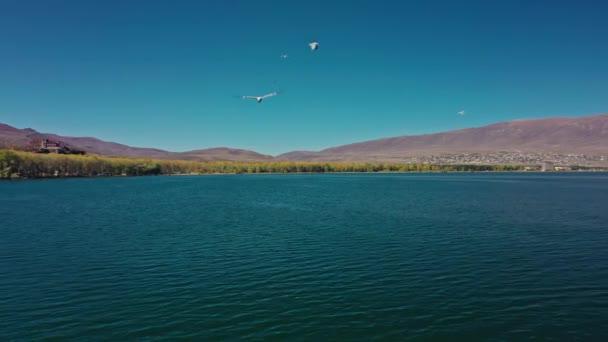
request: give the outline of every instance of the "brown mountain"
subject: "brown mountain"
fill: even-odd
[[[171,152],[159,149],[133,147],[117,143],[105,141],[90,137],[75,137],[61,136],[53,134],[40,133],[32,129],[20,129],[4,124],[0,124],[0,148],[5,148],[24,149],[31,139],[44,138],[60,142],[64,145],[74,149],[83,150],[89,154],[93,154],[114,157],[147,158],[206,161],[259,161],[272,160],[271,156],[264,155],[251,151],[238,149],[222,148],[215,148],[205,149],[183,152]]]
[[[520,153],[576,154],[592,156],[608,156],[608,114],[574,118],[554,118],[510,121],[486,126],[432,134],[387,138],[334,147],[317,152],[305,151],[295,151],[273,157],[246,150],[223,148],[215,148],[182,152],[171,152],[158,149],[133,147],[89,137],[69,137],[39,133],[32,129],[19,129],[0,123],[0,147],[23,149],[31,139],[41,137],[59,141],[72,148],[83,150],[90,154],[109,156],[191,160],[208,161],[215,160],[248,161],[288,160],[301,161],[370,161],[411,162],[413,157],[466,154],[492,154],[497,152]],[[531,161],[500,158],[498,159],[485,159],[480,162],[501,163],[514,161],[523,163]],[[429,160],[429,162],[451,162],[443,160]],[[545,156],[537,156],[537,160],[546,160]],[[463,162],[461,158],[453,162]],[[580,162],[573,159],[574,164]],[[605,159],[600,160],[605,163]]]
[[[14,127],[4,124],[0,123],[0,147],[20,148],[21,146],[25,146],[29,140],[28,136],[32,134],[38,133],[31,129],[18,129]]]
[[[174,153],[173,156],[177,156],[180,160],[194,160],[219,161],[223,160],[240,161],[268,161],[273,160],[273,157],[268,155],[263,155],[253,151],[240,149],[235,149],[222,147],[220,148],[213,148],[197,150],[179,153]]]
[[[608,114],[574,118],[554,118],[512,121],[494,124],[482,127],[465,129],[441,133],[380,139],[335,147],[316,152],[292,152],[276,157],[283,160],[346,161],[394,161],[404,158],[429,155],[472,153],[491,153],[499,151],[512,152],[525,152],[567,154],[608,155]]]

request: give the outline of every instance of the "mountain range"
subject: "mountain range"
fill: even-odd
[[[288,160],[295,161],[404,161],[409,158],[432,155],[439,155],[506,152],[521,153],[573,154],[599,156],[608,156],[608,114],[572,118],[548,118],[503,122],[485,126],[424,135],[404,136],[373,140],[334,147],[318,151],[294,151],[274,157],[252,151],[222,147],[181,152],[172,152],[160,149],[134,147],[90,137],[70,137],[38,132],[30,128],[20,129],[4,124],[0,124],[0,148],[8,148],[23,149],[31,139],[42,138],[58,141],[71,148],[83,150],[90,154],[117,157],[131,157],[209,161],[213,160],[252,161]]]
[[[64,145],[74,149],[82,150],[90,154],[114,157],[141,158],[167,159],[184,160],[209,161],[229,160],[232,161],[266,161],[273,160],[272,156],[260,154],[252,151],[228,148],[214,148],[195,150],[183,152],[172,152],[160,149],[133,147],[126,145],[113,142],[109,142],[91,137],[72,137],[46,133],[40,133],[30,128],[20,129],[4,124],[0,124],[0,148],[25,149],[29,141],[33,139],[48,139],[60,142]]]
[[[518,152],[565,154],[608,155],[608,114],[574,118],[550,118],[512,121],[493,124],[481,127],[450,131],[441,133],[395,137],[350,144],[326,149],[318,152],[302,151],[290,152],[276,157],[287,160],[344,161],[392,161],[396,159],[428,155],[473,153]]]

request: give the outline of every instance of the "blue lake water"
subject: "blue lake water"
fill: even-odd
[[[0,182],[0,341],[51,339],[64,340],[162,340],[170,339],[219,340],[515,340],[538,339],[601,341],[608,338],[608,174],[592,173],[546,174],[502,174],[415,174],[255,175],[78,179]]]

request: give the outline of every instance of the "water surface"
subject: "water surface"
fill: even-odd
[[[244,175],[226,176],[117,178],[0,182],[0,337],[1,341],[49,339],[72,340],[145,340],[181,338],[204,340],[264,339],[317,340],[486,340],[552,339],[557,340],[601,340],[608,337],[608,174],[563,174]]]

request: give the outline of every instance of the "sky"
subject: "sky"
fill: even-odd
[[[608,113],[608,1],[450,1],[407,1],[231,0],[175,1],[113,0],[91,1],[1,0],[0,5],[0,123],[70,136],[91,136],[130,145],[180,151],[221,146],[247,149],[273,155],[295,150],[315,150],[378,138],[438,132],[518,119],[563,116],[573,117]],[[284,92],[259,104],[238,96],[264,94],[280,89]],[[318,40],[319,50],[312,52],[306,44]]]

